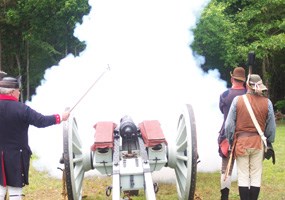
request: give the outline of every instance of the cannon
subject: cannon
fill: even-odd
[[[190,104],[186,104],[179,115],[177,129],[177,133],[170,133],[176,135],[176,140],[172,145],[168,144],[163,131],[158,120],[146,120],[139,123],[138,125],[134,123],[131,117],[127,116],[122,117],[119,126],[111,121],[107,121],[97,122],[94,126],[95,129],[94,140],[89,152],[83,152],[82,147],[82,143],[79,136],[76,120],[73,116],[63,124],[63,158],[65,183],[68,200],[81,200],[82,196],[84,176],[86,172],[95,169],[103,175],[112,176],[112,184],[105,194],[109,196],[112,195],[112,200],[119,200],[126,191],[135,193],[140,190],[144,190],[145,197],[149,200],[156,200],[155,196],[158,189],[157,184],[153,182],[152,173],[160,170],[164,167],[169,167],[175,170],[176,186],[179,200],[194,200],[196,181],[198,154],[197,147],[196,124],[193,109]]]

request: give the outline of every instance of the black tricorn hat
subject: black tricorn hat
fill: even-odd
[[[20,79],[15,78],[11,77],[5,77],[1,79],[0,82],[0,87],[4,88],[19,89],[20,87]]]

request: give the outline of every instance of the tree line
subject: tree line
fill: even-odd
[[[269,89],[269,97],[275,106],[275,110],[279,110],[285,113],[285,22],[285,0],[261,0],[253,1],[231,0],[212,0],[203,11],[199,20],[193,29],[194,35],[194,42],[190,45],[194,52],[205,57],[205,62],[202,66],[203,70],[207,71],[215,68],[220,70],[221,78],[225,80],[229,83],[229,72],[233,70],[233,67],[242,66],[248,69],[247,57],[249,52],[254,51],[256,56],[255,63],[252,68],[253,73],[259,74]]]
[[[85,49],[86,44],[73,36],[73,32],[77,24],[82,24],[83,16],[88,14],[91,8],[87,0],[20,0],[0,0],[0,70],[4,71],[10,75],[22,77],[22,86],[24,93],[21,94],[22,101],[29,100],[42,79],[45,70],[53,65],[55,65],[68,54],[72,54],[76,56]]]
[[[260,74],[269,89],[269,96],[277,109],[285,112],[285,86],[284,82],[285,76],[285,0],[262,0],[252,1],[230,0],[211,0],[203,12],[197,24],[193,29],[194,35],[194,41],[190,46],[194,52],[205,57],[205,62],[202,66],[202,70],[219,69],[222,78],[229,83],[229,73],[235,66],[243,66],[247,69],[247,58],[248,52],[254,51],[256,56],[253,72]],[[0,0],[0,69],[10,74],[21,76],[23,85],[22,101],[29,100],[35,89],[40,83],[46,69],[56,64],[69,53],[76,56],[85,49],[86,44],[72,35],[77,24],[82,24],[83,16],[89,14],[91,8],[87,0]]]

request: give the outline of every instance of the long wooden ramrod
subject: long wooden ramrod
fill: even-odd
[[[228,177],[229,176],[231,167],[234,161],[233,162],[234,156],[234,154],[233,156],[235,149],[235,144],[236,144],[234,140],[234,143],[231,149],[230,155],[226,169],[224,179],[225,182]]]
[[[81,101],[89,92],[93,87],[101,78],[109,69],[110,71],[110,67],[108,63],[108,66],[105,71],[102,72],[102,73],[95,81],[89,88],[81,97],[77,102],[69,111],[70,113]]]

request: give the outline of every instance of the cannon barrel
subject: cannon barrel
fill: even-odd
[[[126,138],[131,140],[133,137],[137,137],[138,135],[138,129],[134,122],[133,122],[132,118],[128,116],[123,116],[125,117],[121,118],[120,123],[120,129],[119,127],[121,137]]]
[[[120,121],[119,131],[120,135],[122,138],[122,145],[123,149],[128,151],[128,154],[131,154],[132,150],[136,148],[137,148],[137,146],[136,144],[138,140],[139,131],[137,127],[130,116],[124,116]]]

